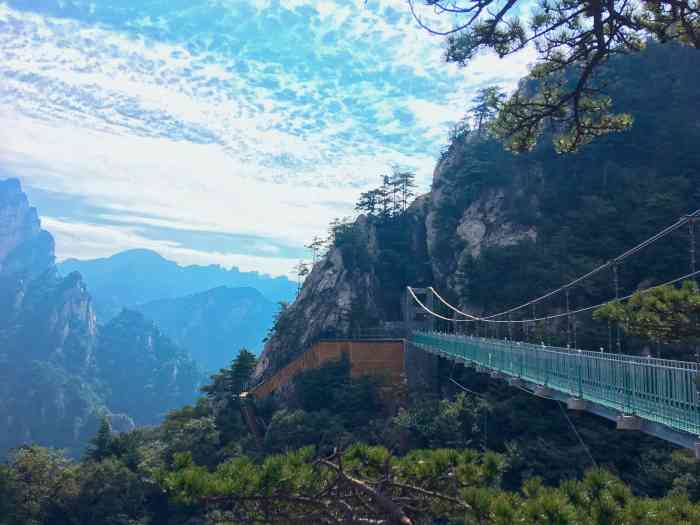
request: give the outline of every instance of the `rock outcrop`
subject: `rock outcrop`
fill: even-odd
[[[42,230],[36,209],[30,206],[26,196],[22,191],[18,179],[9,179],[0,182],[0,277],[21,273],[27,276],[37,275],[51,267],[54,261],[53,254],[53,240],[49,233]]]
[[[402,283],[400,288],[388,290],[385,284],[387,268],[380,270],[387,248],[382,242],[372,221],[361,215],[354,225],[358,244],[366,247],[366,264],[349,266],[348,259],[354,259],[340,248],[331,248],[324,258],[316,264],[306,280],[295,302],[281,313],[274,332],[267,343],[256,371],[256,378],[263,379],[311,346],[319,338],[353,336],[352,320],[360,309],[363,317],[372,321],[374,332],[379,335],[401,334],[403,313],[402,299],[405,285],[435,284],[460,295],[464,280],[455,278],[465,258],[477,258],[485,248],[511,246],[522,241],[535,241],[538,233],[534,226],[514,221],[509,207],[513,204],[508,194],[518,193],[518,181],[479,192],[465,204],[462,190],[450,175],[450,170],[459,169],[469,152],[464,147],[455,147],[436,165],[431,192],[416,198],[403,217],[402,227],[409,240],[396,264],[416,267],[411,281]],[[446,209],[453,214],[447,222],[444,217]]]
[[[322,337],[332,337],[348,335],[352,330],[350,312],[360,304],[368,318],[381,319],[382,315],[376,296],[379,290],[379,285],[371,264],[365,269],[351,268],[341,248],[332,248],[314,267],[308,276],[296,300],[279,315],[274,332],[266,344],[256,369],[256,376],[262,377],[286,364]],[[374,229],[367,219],[362,216],[356,222],[359,243],[367,248],[363,256],[372,262],[376,257],[377,242]]]
[[[42,228],[36,209],[31,207],[17,180],[10,179],[0,182],[0,350],[0,361],[5,362],[0,383],[0,421],[6,422],[5,431],[0,434],[0,451],[22,443],[38,442],[72,450],[94,432],[105,407],[101,404],[95,379],[97,327],[90,297],[79,274],[58,278],[54,261],[54,242],[52,236]]]
[[[183,352],[161,336],[144,360],[137,357],[150,351],[138,342],[153,336],[154,330],[151,326],[133,325],[127,338],[116,327],[98,327],[91,298],[80,274],[75,272],[61,278],[56,268],[53,236],[42,228],[36,209],[31,207],[17,179],[0,181],[0,457],[9,449],[29,442],[65,449],[76,455],[95,433],[102,417],[108,417],[121,429],[133,428],[135,419],[141,423],[154,423],[166,411],[193,400],[200,377],[195,365]],[[121,385],[115,380],[119,370],[132,378],[129,390],[120,390]],[[131,413],[116,401],[129,398]],[[110,363],[109,352],[122,354],[116,363]]]

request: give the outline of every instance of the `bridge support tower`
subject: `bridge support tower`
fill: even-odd
[[[434,317],[423,310],[413,299],[409,291],[405,289],[403,304],[404,332],[405,343],[404,362],[408,387],[412,391],[418,391],[437,392],[439,388],[438,379],[438,373],[439,357],[415,347],[408,342],[414,330],[434,330]],[[419,300],[428,308],[432,310],[434,305],[433,300],[433,294],[426,288],[412,288]]]

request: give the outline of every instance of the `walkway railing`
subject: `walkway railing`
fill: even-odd
[[[509,341],[431,332],[415,332],[411,338],[411,343],[426,350],[479,365],[483,367],[616,410],[667,426],[673,429],[700,436],[700,406],[698,377],[700,366],[696,363],[619,354],[603,353]]]

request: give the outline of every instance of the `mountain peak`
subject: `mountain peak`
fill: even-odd
[[[0,273],[27,271],[37,274],[43,272],[54,264],[54,246],[53,237],[47,232],[41,229],[41,225],[36,208],[31,207],[18,179],[12,179],[0,180]]]
[[[9,178],[4,180],[0,180],[0,197],[6,194],[8,195],[13,193],[16,194],[22,194],[20,180],[16,178]]]
[[[137,259],[141,260],[146,259],[161,261],[168,261],[161,254],[153,250],[144,248],[135,248],[119,252],[115,254],[110,257],[112,259]]]

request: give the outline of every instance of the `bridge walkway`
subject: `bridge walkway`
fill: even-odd
[[[533,388],[533,393],[546,397],[567,401],[570,408],[586,410],[616,420],[620,429],[640,430],[696,451],[696,455],[700,454],[700,367],[699,363],[554,347],[520,342],[434,332],[413,332],[409,343],[431,353],[477,367],[508,380],[515,385],[522,384]]]

